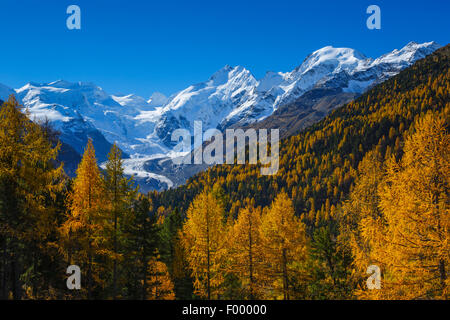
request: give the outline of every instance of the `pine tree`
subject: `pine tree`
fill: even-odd
[[[184,299],[188,299],[192,298],[192,280],[189,275],[186,259],[181,243],[180,231],[182,230],[184,220],[179,210],[175,208],[164,220],[160,234],[160,243],[159,250],[161,254],[161,261],[165,263],[173,280],[174,288],[177,298]]]
[[[298,298],[324,299],[328,300],[333,299],[346,299],[353,298],[354,280],[352,276],[352,270],[351,266],[352,262],[351,250],[347,246],[343,246],[337,240],[338,234],[338,227],[335,221],[331,220],[325,225],[314,230],[310,246],[308,264],[308,273],[307,290],[298,290],[302,288],[305,289],[305,284],[300,283],[300,287],[296,289]]]
[[[187,260],[187,255],[183,246],[183,240],[182,231],[179,229],[178,236],[174,238],[174,252],[172,264],[172,270],[171,274],[173,279],[176,296],[177,298],[186,300],[187,299],[192,299],[194,290],[193,285],[193,280],[190,273],[189,264]]]
[[[132,201],[136,196],[138,190],[134,185],[132,177],[126,178],[124,174],[122,155],[121,151],[115,143],[114,143],[110,151],[106,165],[105,180],[105,187],[111,207],[112,215],[108,226],[112,227],[106,236],[111,240],[111,250],[112,254],[111,258],[113,262],[112,279],[112,297],[116,299],[118,291],[117,285],[118,279],[118,262],[122,261],[123,255],[124,239],[126,224],[130,222],[131,207]]]
[[[161,230],[161,244],[160,251],[162,259],[168,266],[172,274],[173,267],[173,263],[175,255],[175,246],[181,229],[183,225],[183,219],[180,212],[177,208],[169,214],[164,220]]]
[[[139,194],[133,203],[132,210],[132,214],[129,221],[125,225],[126,227],[124,237],[126,240],[124,244],[124,255],[121,268],[123,269],[124,279],[126,286],[126,296],[131,299],[147,300],[148,296],[148,270],[149,261],[157,255],[157,250],[160,241],[159,237],[160,227],[157,223],[156,216],[152,213],[154,208],[151,199],[143,194]]]

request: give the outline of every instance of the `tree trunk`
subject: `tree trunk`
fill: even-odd
[[[207,299],[210,300],[211,300],[211,296],[210,279],[210,248],[209,229],[209,220],[208,218],[209,216],[207,212],[207,219],[206,223],[207,231]]]
[[[117,295],[117,214],[115,209],[114,216],[114,252],[113,271],[113,299],[116,299]]]
[[[0,299],[3,300],[7,299],[7,263],[8,265],[7,256],[7,241],[5,238],[2,244],[2,261],[1,268],[0,289]]]
[[[284,300],[288,300],[290,299],[289,294],[288,274],[287,269],[287,262],[286,249],[283,249],[283,286],[284,296]]]
[[[253,267],[253,256],[252,247],[253,243],[252,242],[252,238],[251,234],[252,234],[251,224],[250,223],[249,238],[249,266],[250,294],[250,299],[253,300],[254,298],[254,286]]]

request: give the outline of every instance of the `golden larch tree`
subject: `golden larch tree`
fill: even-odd
[[[47,132],[42,125],[31,121],[27,111],[23,109],[12,94],[9,99],[0,108],[0,251],[3,258],[1,267],[3,288],[0,293],[0,298],[7,298],[9,289],[13,298],[22,299],[23,288],[31,289],[36,297],[41,296],[37,293],[41,287],[45,287],[44,281],[38,271],[40,262],[33,258],[40,254],[52,254],[53,247],[47,243],[53,240],[57,229],[56,221],[58,212],[56,204],[58,194],[62,193],[65,183],[65,176],[62,165],[58,165],[56,160],[61,144],[50,139]],[[29,281],[30,277],[23,277],[25,265],[29,272],[33,272],[35,276]],[[8,267],[15,272],[6,272]]]
[[[224,213],[224,209],[222,205],[211,192],[204,191],[194,199],[187,212],[187,219],[183,227],[182,237],[182,241],[188,263],[192,272],[191,274],[194,280],[194,286],[196,294],[207,299],[214,297],[218,298],[220,294],[221,286],[224,280],[224,273],[222,260],[225,240]]]
[[[386,248],[386,221],[383,213],[380,207],[380,198],[378,190],[383,180],[385,170],[384,167],[383,156],[375,149],[368,152],[358,166],[358,176],[349,198],[343,205],[343,214],[340,220],[340,233],[338,237],[338,242],[340,247],[349,249],[352,252],[354,268],[353,279],[358,285],[356,294],[362,298],[368,297],[366,281],[369,275],[366,274],[367,268],[371,265],[376,265],[385,271],[385,266],[379,258],[383,255]],[[378,289],[370,292],[371,298],[375,298],[380,293]]]
[[[240,210],[236,222],[229,228],[227,239],[228,243],[227,248],[228,268],[230,272],[238,277],[243,287],[244,295],[250,299],[255,299],[260,297],[262,284],[265,279],[263,278],[264,272],[264,263],[260,231],[261,221],[261,209],[248,206]]]
[[[290,299],[292,289],[291,280],[294,277],[302,277],[299,266],[306,259],[307,251],[307,241],[305,229],[305,225],[294,215],[294,209],[292,201],[285,192],[279,193],[268,211],[263,215],[260,229],[264,256],[266,267],[266,276],[272,279],[270,285],[266,290],[267,297],[281,298],[286,300]]]
[[[385,182],[380,188],[380,206],[386,219],[387,229],[385,240],[386,250],[377,258],[383,262],[391,277],[384,280],[384,291],[391,296],[400,299],[449,298],[450,228],[450,144],[449,135],[447,131],[449,118],[432,113],[428,113],[416,122],[414,134],[406,139],[403,158],[397,163],[393,158],[388,162]]]
[[[148,263],[147,280],[147,298],[150,300],[175,300],[174,286],[169,274],[166,264],[161,261],[160,260],[159,254],[151,259]]]
[[[86,288],[88,298],[92,298],[92,292],[95,286],[103,286],[104,284],[100,274],[105,270],[100,269],[102,265],[97,263],[96,259],[101,256],[105,257],[112,253],[108,250],[107,240],[105,237],[105,231],[108,221],[107,214],[110,210],[109,202],[106,193],[104,180],[98,167],[92,140],[88,140],[82,160],[77,170],[73,185],[73,189],[68,195],[68,206],[69,210],[67,219],[61,227],[62,238],[64,242],[63,246],[65,255],[69,263],[79,265],[82,270],[86,271]]]

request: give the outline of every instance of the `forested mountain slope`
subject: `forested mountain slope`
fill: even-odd
[[[446,299],[450,297],[449,257],[450,221],[448,214],[450,206],[449,71],[450,46],[446,46],[393,78],[375,87],[357,99],[335,110],[326,118],[296,135],[281,141],[279,170],[274,176],[261,176],[258,165],[219,165],[198,174],[181,187],[160,193],[139,194],[132,178],[126,178],[121,152],[116,144],[111,148],[104,172],[99,170],[93,142],[89,140],[74,179],[67,179],[62,167],[54,165],[60,151],[54,145],[54,134],[44,126],[32,123],[23,112],[17,100],[11,96],[0,110],[0,299],[27,299],[193,299]],[[81,291],[67,292],[66,267],[75,263],[86,273]],[[377,265],[383,272],[382,290],[367,290],[367,266]]]
[[[247,198],[254,199],[255,205],[266,206],[272,202],[278,192],[285,189],[294,202],[296,214],[312,222],[316,220],[316,215],[337,204],[346,198],[356,176],[358,164],[368,151],[376,148],[384,154],[401,156],[404,135],[413,131],[412,123],[431,109],[447,115],[450,102],[449,92],[449,68],[450,46],[447,45],[394,77],[378,85],[355,100],[333,111],[330,115],[298,134],[280,142],[280,169],[275,176],[261,176],[259,168],[253,165],[222,165],[216,166],[189,179],[186,184],[178,188],[153,195],[157,204],[169,208],[177,208],[184,212],[194,197],[205,188],[218,184],[227,196],[227,207],[234,215]]]

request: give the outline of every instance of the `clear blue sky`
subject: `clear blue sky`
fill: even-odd
[[[119,0],[0,0],[0,7],[0,83],[17,88],[30,81],[47,82],[59,79],[94,82],[112,94],[135,93],[147,98],[155,91],[171,94],[191,84],[206,80],[213,73],[225,65],[241,65],[247,68],[258,78],[263,76],[267,70],[289,71],[301,63],[307,54],[326,45],[352,47],[371,57],[375,57],[404,45],[410,41],[422,42],[434,40],[443,45],[448,44],[450,31],[450,0],[409,1],[403,0],[332,0],[328,1],[272,0],[181,1]],[[71,31],[66,28],[66,8],[71,4],[80,5],[82,17],[82,30]],[[381,7],[382,30],[367,30],[366,25],[366,9],[372,3]]]

